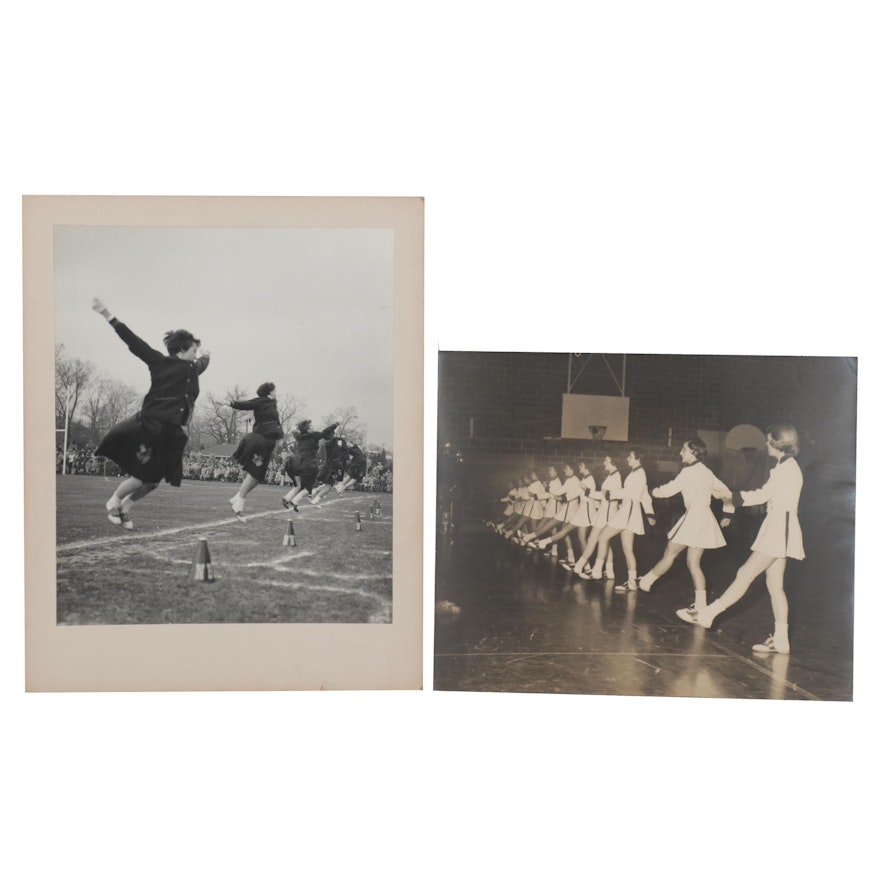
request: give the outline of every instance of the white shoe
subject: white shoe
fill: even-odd
[[[790,646],[788,642],[776,641],[772,634],[763,643],[752,646],[752,650],[759,653],[763,653],[767,654],[771,653],[790,654]]]
[[[122,525],[123,523],[121,516],[121,506],[115,505],[108,501],[105,506],[107,511],[108,520],[115,525]]]
[[[240,514],[244,509],[244,500],[238,494],[229,499],[229,503],[231,504],[233,512],[236,514]]]
[[[698,625],[698,612],[694,604],[689,607],[677,610],[675,615],[680,619],[694,625]]]

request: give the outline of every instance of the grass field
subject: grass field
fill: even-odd
[[[57,481],[57,624],[69,625],[241,623],[391,623],[392,608],[392,494],[332,493],[319,509],[305,502],[297,513],[281,507],[282,489],[260,485],[247,497],[246,524],[233,517],[228,500],[238,489],[236,484],[186,481],[177,490],[164,484],[132,509],[133,532],[109,523],[104,506],[117,482],[91,476],[58,476]],[[206,539],[215,582],[187,580],[201,538]],[[293,523],[296,546],[283,546],[290,519]],[[370,519],[371,501],[381,504],[381,513]],[[362,530],[355,528],[359,512]]]

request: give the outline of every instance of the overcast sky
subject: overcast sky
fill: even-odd
[[[56,343],[63,343],[71,356],[80,357],[145,393],[150,384],[147,366],[130,353],[103,318],[91,310],[93,297],[101,298],[112,313],[155,349],[163,350],[162,337],[167,330],[184,328],[192,332],[211,354],[211,364],[201,378],[200,402],[210,392],[223,397],[236,383],[253,395],[262,381],[275,381],[279,397],[291,393],[304,402],[308,416],[321,428],[323,418],[339,407],[353,407],[366,426],[367,442],[392,446],[392,231],[388,229],[297,229],[105,227],[56,227],[55,232]]]

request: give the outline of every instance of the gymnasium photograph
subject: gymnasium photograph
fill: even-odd
[[[440,351],[438,366],[436,576],[434,683],[435,690],[837,701],[852,701],[853,661],[857,360],[849,357]]]

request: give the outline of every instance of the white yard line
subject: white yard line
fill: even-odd
[[[224,526],[234,526],[246,529],[248,522],[242,523],[232,516],[211,522],[205,522],[156,531],[126,531],[122,530],[122,534],[104,538],[96,538],[57,545],[57,553],[114,544],[133,540],[139,538],[158,538],[188,532],[211,529]],[[279,517],[283,516],[287,519],[292,518],[286,515],[288,511],[268,511],[260,513],[246,514],[247,520],[253,520],[269,517]],[[373,520],[368,522],[369,528],[378,523],[391,525],[391,520]]]

